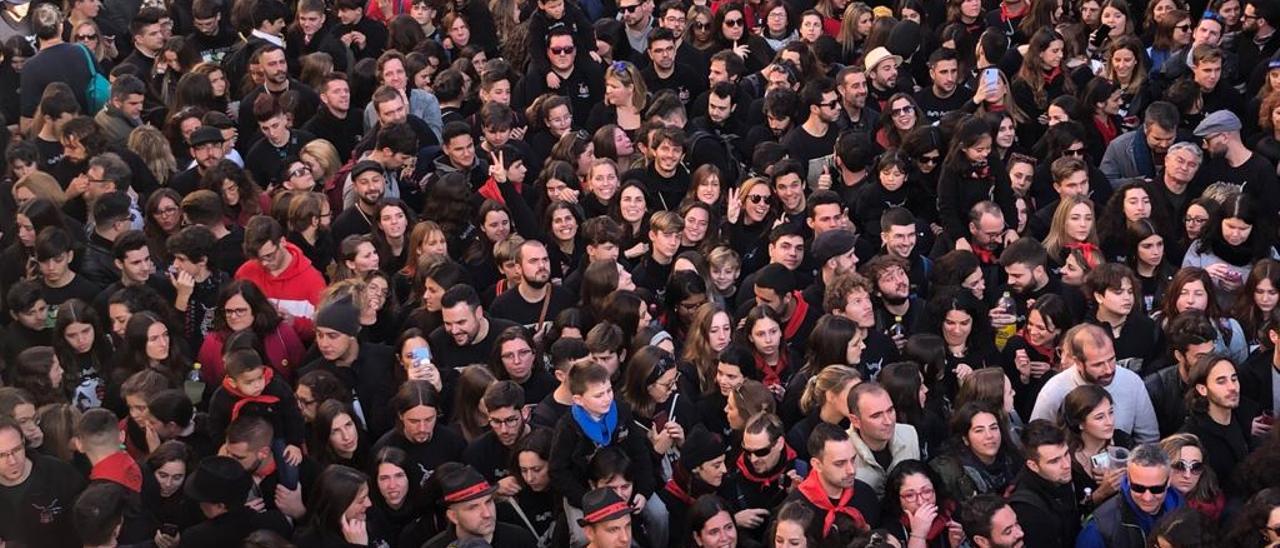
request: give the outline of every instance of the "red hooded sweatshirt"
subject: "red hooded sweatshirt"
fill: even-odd
[[[251,281],[257,285],[276,308],[294,319],[294,327],[305,342],[311,339],[313,334],[312,319],[326,284],[321,273],[312,266],[311,262],[297,246],[282,239],[281,243],[284,251],[291,255],[292,260],[287,268],[278,275],[273,276],[255,259],[246,260],[235,274],[235,278]]]

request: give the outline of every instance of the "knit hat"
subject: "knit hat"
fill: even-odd
[[[725,447],[720,436],[707,430],[703,425],[697,424],[687,436],[684,444],[681,448],[680,463],[686,470],[690,470],[716,458],[725,455]]]
[[[356,336],[360,330],[359,311],[349,297],[343,297],[324,306],[315,314],[314,323],[317,328],[328,328],[349,336]]]
[[[847,253],[855,247],[856,237],[853,232],[845,229],[828,230],[815,238],[813,246],[813,255],[816,263],[820,268],[830,259]]]

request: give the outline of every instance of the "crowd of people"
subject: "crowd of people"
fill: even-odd
[[[964,547],[1280,547],[1280,199],[1280,3],[1267,0],[6,0],[0,4],[0,172],[0,547],[501,547],[505,548]]]

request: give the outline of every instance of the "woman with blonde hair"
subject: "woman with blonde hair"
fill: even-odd
[[[1079,249],[1083,252],[1097,254],[1100,250],[1095,221],[1095,207],[1091,200],[1083,196],[1071,196],[1062,198],[1053,215],[1048,236],[1044,239],[1044,245],[1051,261],[1059,265],[1065,263],[1066,253],[1074,249]]]
[[[639,69],[632,63],[625,61],[615,61],[605,69],[605,90],[604,101],[593,108],[586,122],[586,129],[592,132],[608,124],[615,124],[635,140],[637,131],[643,121],[643,112],[647,106],[648,98],[647,87]]]
[[[343,163],[336,148],[330,141],[323,139],[314,139],[303,146],[299,152],[299,157],[311,170],[313,179],[321,186],[332,178]]]
[[[165,185],[178,170],[177,162],[171,151],[167,140],[161,131],[153,126],[144,124],[131,131],[128,140],[128,149],[139,155],[145,162],[149,170],[161,185]]]
[[[867,39],[875,17],[871,8],[865,2],[855,2],[848,5],[845,9],[840,24],[840,29],[836,37],[841,46],[844,59],[849,60],[860,58],[864,52],[863,47]]]
[[[118,55],[118,51],[114,43],[105,39],[98,24],[93,19],[89,18],[75,23],[72,32],[73,43],[82,44],[90,50],[104,73],[109,73],[114,66],[114,60]]]
[[[846,365],[829,365],[807,380],[799,402],[803,417],[791,427],[786,436],[788,446],[796,449],[801,458],[807,459],[806,441],[816,425],[823,422],[847,428],[849,412],[847,401],[848,391],[862,382],[862,377],[856,368]]]
[[[1205,448],[1197,436],[1190,433],[1176,433],[1160,441],[1160,446],[1168,456],[1170,464],[1169,486],[1181,494],[1186,504],[1208,518],[1216,520],[1220,517],[1225,505],[1225,496],[1220,487],[1214,470],[1205,463]]]
[[[66,197],[64,191],[53,176],[41,171],[35,171],[19,179],[12,187],[12,194],[16,204],[19,207],[32,200],[38,198],[49,200],[60,209],[66,201]]]

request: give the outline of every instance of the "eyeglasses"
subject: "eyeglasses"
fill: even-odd
[[[310,168],[306,166],[303,166],[296,169],[290,171],[288,174],[290,178],[297,177],[307,174],[311,172]]]
[[[633,12],[640,8],[641,4],[636,4],[628,6],[619,6],[618,9],[621,13],[628,14]]]
[[[179,213],[179,208],[175,207],[167,207],[156,210],[156,214],[160,216],[165,217]]]
[[[818,103],[818,107],[829,108],[837,108],[839,105],[839,100],[833,100],[829,102],[822,102]]]
[[[98,39],[99,35],[95,33],[95,34],[76,35],[75,38],[78,41],[94,41]]]
[[[710,26],[710,24],[705,22],[696,22],[691,26],[697,30],[703,31],[707,30]]]
[[[923,487],[918,491],[906,492],[900,494],[900,498],[904,501],[909,502],[915,502],[923,498],[927,498],[935,495],[935,490],[931,487]]]
[[[1209,219],[1206,217],[1191,216],[1184,217],[1184,224],[1195,225],[1202,225],[1207,223]]]
[[[20,445],[13,449],[8,451],[0,452],[0,461],[6,461],[17,458],[24,454],[25,450],[24,446]]]
[[[575,53],[576,49],[574,46],[568,46],[566,47],[551,47],[550,50],[553,54],[558,55],[570,55]]]
[[[491,417],[487,420],[492,429],[493,428],[505,427],[509,428],[518,426],[521,420],[521,416],[518,414],[504,419],[499,419]]]
[[[892,108],[891,111],[892,115],[906,115],[914,113],[915,109],[914,106],[909,105],[904,107],[896,108]]]
[[[1171,463],[1171,468],[1176,471],[1182,473],[1189,473],[1193,475],[1200,475],[1204,469],[1204,462],[1179,460]]]
[[[1085,155],[1085,151],[1084,146],[1080,148],[1070,148],[1063,151],[1063,155],[1066,156],[1068,155],[1076,157],[1082,157]]]
[[[738,27],[744,25],[744,19],[726,19],[722,22],[726,25],[732,27]]]
[[[1167,489],[1167,485],[1147,486],[1134,483],[1130,483],[1130,489],[1132,493],[1137,494],[1150,493],[1153,495],[1162,495]]]
[[[929,165],[937,164],[940,160],[940,156],[922,156],[918,161],[919,163],[924,164],[931,164]]]
[[[755,204],[759,204],[769,199],[770,195],[755,194],[751,194],[746,197],[751,203]]]
[[[1192,25],[1188,24],[1178,24],[1180,25],[1175,25],[1174,29],[1180,32],[1186,32],[1190,30]]]
[[[773,451],[773,443],[769,446],[756,449],[748,449],[744,447],[742,448],[742,452],[758,458],[764,458],[770,455]]]

